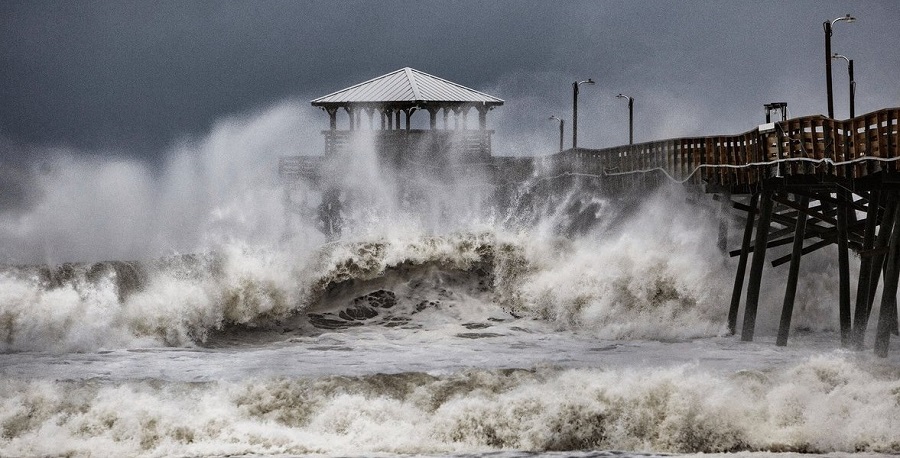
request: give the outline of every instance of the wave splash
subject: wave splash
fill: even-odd
[[[547,451],[580,450],[648,450],[677,453],[696,452],[770,451],[816,453],[864,451],[886,453],[900,452],[896,431],[900,423],[900,409],[896,400],[900,385],[896,368],[871,367],[836,356],[818,356],[795,366],[767,372],[743,371],[726,375],[690,367],[603,370],[597,369],[471,370],[444,376],[410,373],[307,379],[254,380],[237,383],[162,384],[140,381],[115,384],[42,381],[2,381],[0,393],[0,454],[12,456],[78,454],[99,450],[130,456],[176,454],[201,455],[263,454],[477,453],[500,449]],[[41,440],[49,434],[57,440]]]
[[[473,303],[485,304],[517,317],[546,320],[565,328],[590,329],[607,338],[679,338],[719,334],[721,314],[716,290],[708,288],[714,275],[696,257],[707,255],[687,241],[664,255],[647,255],[647,242],[624,236],[601,240],[586,238],[573,240],[522,233],[489,231],[438,236],[415,235],[356,242],[334,242],[310,253],[258,248],[235,243],[214,254],[175,257],[144,263],[115,262],[31,267],[9,267],[0,272],[0,351],[72,351],[157,345],[182,346],[204,344],[212,333],[227,333],[231,328],[266,329],[287,320],[359,325],[376,322],[377,313],[398,304],[391,316],[400,321],[411,321],[413,312],[440,304],[461,308]],[[671,320],[681,320],[687,328],[671,327]]]

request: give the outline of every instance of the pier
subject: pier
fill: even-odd
[[[841,342],[845,346],[862,349],[877,287],[882,283],[882,298],[876,326],[874,352],[886,357],[891,334],[898,335],[897,294],[900,271],[900,138],[897,131],[900,108],[888,108],[846,120],[836,120],[817,115],[767,123],[743,134],[672,139],[601,149],[574,148],[537,160],[551,174],[577,176],[595,181],[597,191],[613,195],[636,192],[662,180],[671,180],[707,194],[743,213],[745,222],[741,247],[730,254],[739,258],[728,316],[729,329],[736,334],[740,305],[745,304],[740,334],[742,340],[753,341],[763,271],[768,248],[791,244],[791,254],[771,260],[772,268],[788,263],[777,346],[787,344],[802,256],[837,244],[839,273],[839,306]],[[862,259],[858,278],[850,279],[848,251],[852,250]],[[851,304],[851,285],[856,283],[856,303]]]
[[[422,164],[428,163],[425,179],[436,178],[453,166],[476,167],[491,181],[499,200],[508,200],[514,184],[536,179],[574,177],[599,194],[615,197],[641,195],[662,182],[673,181],[715,199],[733,210],[745,223],[741,246],[729,253],[738,259],[728,317],[728,328],[733,335],[739,332],[742,340],[753,341],[763,276],[769,248],[791,245],[790,253],[768,261],[772,268],[787,264],[777,345],[787,345],[802,257],[832,245],[838,246],[840,336],[843,346],[862,349],[871,317],[877,288],[883,288],[875,329],[874,352],[886,357],[891,334],[898,335],[897,296],[900,273],[900,141],[898,133],[899,108],[887,108],[842,121],[818,115],[785,119],[785,103],[767,104],[766,123],[742,134],[668,139],[601,149],[573,148],[542,157],[499,157],[491,155],[491,130],[487,129],[486,114],[504,103],[501,99],[411,68],[403,68],[311,101],[329,115],[329,129],[322,132],[326,139],[324,155],[283,157],[278,171],[286,185],[286,208],[294,212],[298,207],[291,195],[294,184],[302,180],[320,187],[322,196],[319,213],[325,231],[340,231],[340,191],[320,184],[327,160],[346,158],[355,153],[355,139],[363,139],[382,165],[406,173],[423,173]],[[858,278],[850,278],[849,259],[851,249],[862,260]],[[418,111],[428,112],[428,129],[413,128],[412,116]],[[468,127],[467,114],[474,108],[478,114],[477,128]],[[338,113],[346,111],[347,129],[338,129]],[[770,122],[769,111],[782,110],[782,121]],[[851,303],[851,286],[856,285],[856,303]],[[740,329],[737,324],[742,304],[744,313]],[[726,237],[721,233],[719,243],[724,248]]]

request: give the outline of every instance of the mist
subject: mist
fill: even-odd
[[[285,101],[257,112],[227,117],[214,123],[205,136],[179,140],[168,148],[161,164],[139,160],[128,154],[115,156],[63,148],[40,149],[34,161],[5,170],[4,178],[5,204],[0,210],[0,244],[3,248],[0,263],[47,263],[145,259],[179,253],[203,252],[234,239],[255,244],[275,244],[284,234],[283,194],[277,175],[278,156],[297,155],[299,146],[317,143],[302,126],[312,124],[305,106],[298,101]]]

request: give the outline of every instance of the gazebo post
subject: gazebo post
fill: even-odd
[[[406,115],[406,123],[405,128],[408,132],[411,128],[411,121],[410,123],[412,113],[417,109],[415,107],[411,107],[404,110],[404,111]]]
[[[449,107],[445,106],[444,108],[443,106],[443,128],[446,130],[450,129],[449,128],[448,124],[449,112]]]
[[[346,111],[348,115],[349,119],[349,130],[353,131],[355,129],[354,116],[354,112],[349,105],[343,107]]]
[[[479,114],[479,130],[486,130],[486,114],[489,109],[486,105],[482,104],[482,105],[476,107]]]
[[[431,131],[436,129],[437,121],[437,112],[440,108],[428,106],[427,109],[429,113],[430,117],[430,127]]]
[[[324,107],[325,111],[328,113],[329,117],[330,130],[335,131],[337,128],[337,119],[336,119],[338,108],[336,107]]]
[[[401,109],[400,111],[399,109],[395,111],[396,123],[396,129],[399,130],[401,129]]]
[[[374,130],[373,123],[373,118],[375,110],[375,108],[373,107],[365,107],[364,109],[368,117],[368,124],[369,130]]]

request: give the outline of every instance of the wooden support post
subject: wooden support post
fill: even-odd
[[[839,200],[837,217],[839,280],[839,316],[841,340],[841,344],[845,347],[849,345],[852,326],[851,319],[850,294],[849,265],[848,228],[848,222],[849,202],[852,198],[849,193],[845,191],[838,192]]]
[[[900,232],[898,228],[900,212],[895,211],[893,229],[890,238],[890,243],[886,266],[886,272],[880,312],[876,330],[874,353],[880,357],[887,357],[891,330],[897,311],[897,300],[898,278],[900,274],[900,253],[897,252],[900,248]]]
[[[787,344],[795,298],[799,271],[800,262],[802,258],[803,243],[805,239],[805,229],[807,217],[804,211],[808,206],[809,199],[804,196],[800,196],[797,201],[797,205],[801,210],[798,214],[794,234],[792,255],[789,270],[783,305],[776,345],[783,346]]]
[[[864,345],[864,338],[869,316],[869,305],[871,301],[870,296],[875,292],[870,290],[873,267],[873,256],[869,254],[861,257],[860,271],[859,276],[851,342],[854,348],[861,350]],[[870,192],[867,209],[863,243],[863,250],[869,252],[874,248],[880,203],[880,192],[876,190]]]
[[[894,225],[894,218],[900,204],[896,192],[888,192],[884,199],[886,204],[885,211],[882,217],[875,245],[875,254],[872,258],[872,266],[870,276],[869,296],[867,303],[867,315],[870,316],[873,305],[875,292],[877,291],[878,284],[883,272],[887,250]]]
[[[747,220],[745,225],[740,256],[738,263],[729,312],[728,317],[728,323],[729,333],[733,335],[736,331],[736,323],[745,276],[748,255],[752,238],[756,210],[759,199],[759,193],[754,193],[751,198],[747,212]]]
[[[728,229],[728,216],[730,212],[730,207],[731,197],[729,193],[722,196],[718,217],[718,228],[717,245],[721,253],[727,253]]]
[[[752,341],[754,332],[763,268],[765,262],[766,246],[771,217],[774,204],[772,190],[764,189],[761,196],[760,213],[756,233],[756,241],[751,265],[742,331],[742,341]]]

